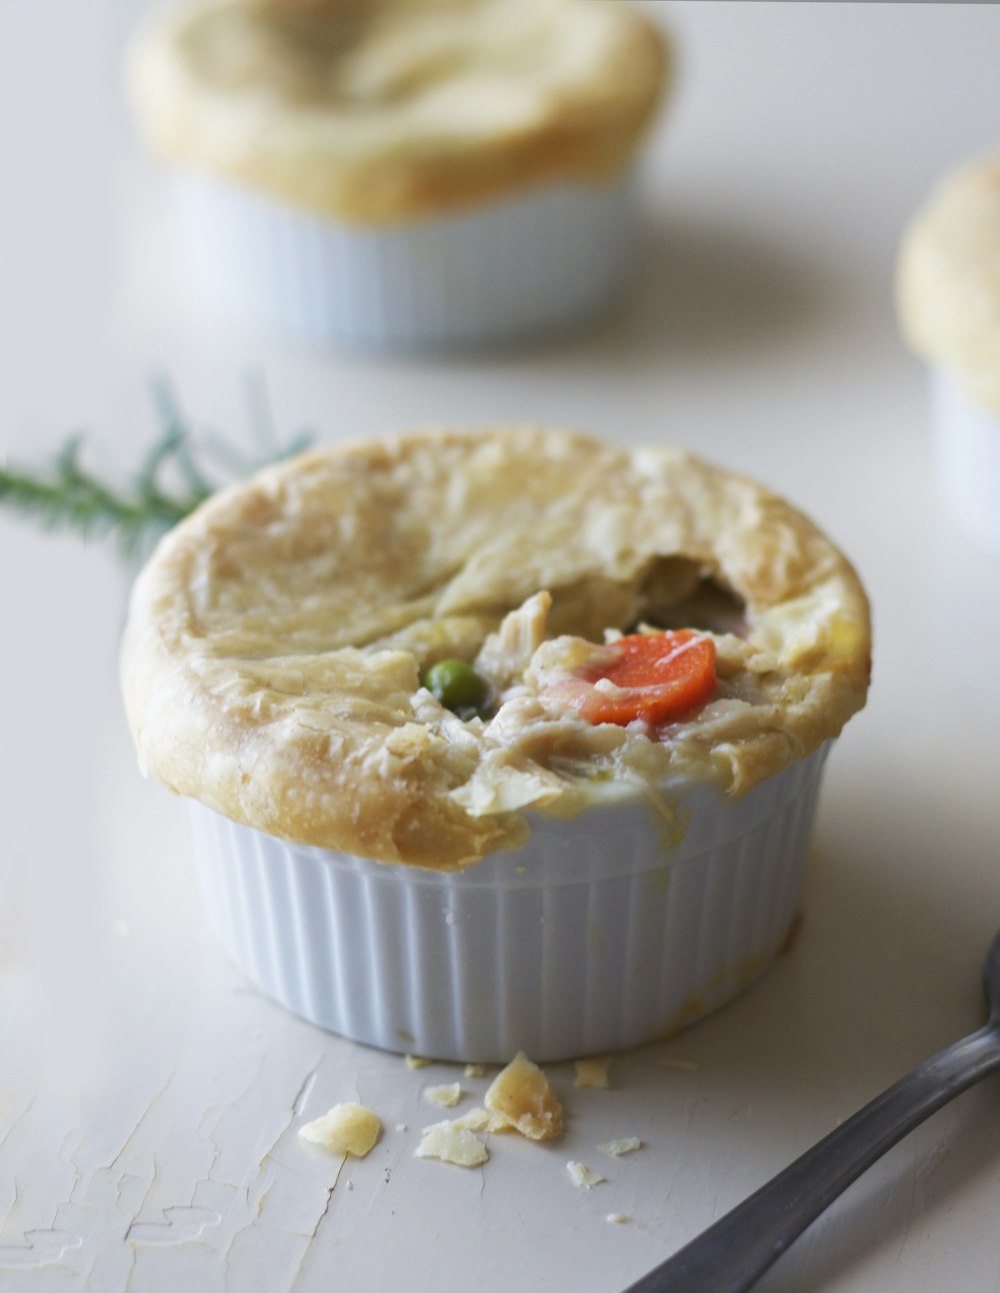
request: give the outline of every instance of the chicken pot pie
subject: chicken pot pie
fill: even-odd
[[[162,11],[140,29],[131,47],[128,82],[146,132],[156,151],[176,163],[230,178],[322,216],[368,225],[442,214],[558,179],[604,183],[627,168],[663,93],[668,55],[660,31],[630,5],[606,0],[336,0],[306,5],[263,0],[200,0]]]
[[[567,431],[507,426],[482,432],[433,431],[308,453],[218,494],[165,538],[135,584],[121,658],[126,707],[142,765],[172,789],[271,837],[386,863],[451,872],[524,844],[537,820],[573,818],[601,804],[656,800],[668,815],[675,785],[707,785],[733,800],[821,748],[864,703],[869,675],[869,619],[865,593],[847,560],[802,514],[763,488],[674,449],[650,447],[628,451]]]
[[[204,309],[283,341],[412,348],[480,344],[549,333],[587,320],[618,297],[631,267],[634,162],[670,79],[668,47],[657,26],[622,0],[201,0],[157,13],[141,25],[129,50],[128,79],[137,116],[152,150],[171,167],[176,208]]]
[[[967,166],[941,181],[905,231],[901,247],[897,287],[900,318],[904,332],[914,349],[930,362],[954,374],[973,401],[1000,417],[1000,156]]]
[[[996,553],[1000,553],[1000,392],[1000,158],[994,157],[968,165],[946,178],[933,191],[904,233],[898,266],[897,294],[900,322],[905,337],[930,366],[932,411],[938,467],[945,498],[959,525]]]

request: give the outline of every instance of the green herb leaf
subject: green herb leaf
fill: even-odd
[[[284,448],[272,437],[273,451],[258,460],[248,459],[217,438],[208,445],[196,443],[178,408],[168,383],[154,383],[153,394],[162,428],[159,438],[150,447],[131,481],[121,485],[102,480],[83,466],[84,435],[70,435],[50,466],[39,469],[0,467],[0,506],[5,506],[51,530],[66,530],[86,539],[113,536],[123,557],[133,559],[166,531],[204,502],[225,480],[214,482],[201,464],[203,456],[229,457],[229,477],[247,475],[263,466],[306,449],[312,442],[312,434],[301,432]],[[251,393],[260,397],[261,386],[255,385]],[[262,426],[259,409],[255,426]]]

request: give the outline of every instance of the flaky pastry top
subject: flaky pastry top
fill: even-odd
[[[799,512],[759,486],[669,447],[622,450],[568,431],[508,426],[481,432],[439,431],[310,452],[216,495],[165,537],[135,583],[121,659],[126,708],[142,764],[171,788],[276,836],[385,861],[452,870],[525,840],[531,811],[573,816],[604,797],[669,798],[671,784],[705,780],[736,796],[824,743],[864,703],[869,673],[869,619],[866,597],[847,559]],[[658,728],[592,723],[547,701],[543,679],[625,630],[680,624],[712,635],[717,653],[718,685],[698,711]],[[492,687],[489,711],[465,719],[447,710],[421,682],[428,665],[454,657],[474,663]]]
[[[150,17],[137,31],[128,55],[128,82],[138,114],[154,149],[178,163],[253,186],[321,216],[366,223],[387,222],[455,210],[555,180],[607,181],[627,167],[661,97],[667,73],[667,48],[659,29],[623,0],[261,0],[191,0]]]
[[[901,326],[912,347],[927,360],[951,371],[975,401],[1000,415],[1000,156],[967,165],[941,182],[909,225],[903,237],[897,279],[897,295]]]

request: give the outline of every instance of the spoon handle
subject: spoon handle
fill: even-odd
[[[629,1287],[626,1293],[739,1293],[750,1288],[804,1229],[876,1160],[917,1125],[958,1094],[1000,1067],[1000,1028],[992,1022],[966,1038],[935,1054],[852,1116],[740,1204],[654,1270]]]

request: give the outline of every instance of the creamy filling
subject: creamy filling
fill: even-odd
[[[577,811],[584,800],[635,793],[637,787],[656,786],[719,753],[719,780],[727,765],[725,746],[759,732],[770,708],[777,712],[785,680],[779,680],[777,660],[750,643],[742,606],[723,589],[690,569],[693,563],[668,558],[655,573],[652,598],[648,581],[640,586],[633,606],[656,612],[658,621],[700,620],[696,627],[714,639],[718,680],[712,696],[696,712],[656,727],[640,719],[622,726],[606,722],[593,723],[552,699],[553,682],[592,665],[623,632],[621,626],[607,625],[601,643],[566,633],[550,636],[554,607],[549,592],[536,593],[502,619],[471,661],[488,686],[488,697],[480,715],[464,721],[452,714],[423,686],[412,699],[415,719],[452,744],[456,773],[462,765],[468,773],[450,795],[474,817],[560,802],[560,811]]]

